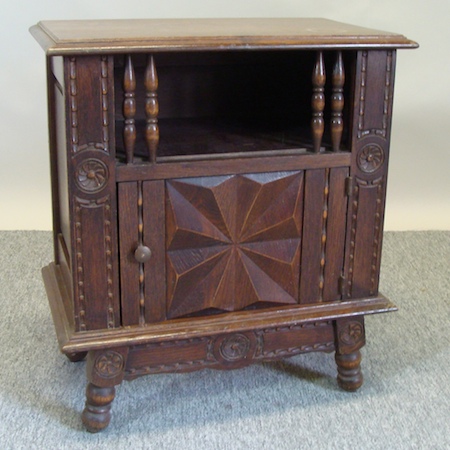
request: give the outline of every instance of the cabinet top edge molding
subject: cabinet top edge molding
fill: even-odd
[[[399,34],[365,28],[325,19],[305,18],[274,18],[260,19],[240,18],[238,19],[127,19],[105,20],[58,20],[42,21],[30,28],[32,34],[48,55],[63,55],[93,53],[107,54],[135,51],[223,50],[292,49],[334,48],[349,49],[376,48],[416,48],[418,44]]]

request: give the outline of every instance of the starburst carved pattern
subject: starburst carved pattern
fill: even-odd
[[[294,304],[298,302],[299,266],[303,180],[303,172],[269,173],[171,180],[167,184],[167,271],[168,277],[167,298],[168,317],[173,318],[208,310],[236,311],[258,303]]]

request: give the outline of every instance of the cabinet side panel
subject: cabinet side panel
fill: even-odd
[[[63,245],[66,247],[68,256],[71,254],[70,245],[71,240],[70,229],[69,195],[68,188],[67,160],[66,147],[65,119],[66,120],[64,105],[65,99],[61,90],[61,86],[55,83],[54,91],[55,107],[55,114],[54,127],[56,147],[57,173],[57,199],[59,208],[58,213],[58,223],[55,224],[58,234],[61,233],[63,240]],[[59,253],[59,261],[66,259],[64,253]]]
[[[74,283],[74,311],[76,331],[120,327],[119,286],[117,236],[117,216],[114,147],[114,103],[113,64],[112,56],[87,56],[67,57],[64,62],[65,101],[66,113],[67,157],[69,196],[70,229],[72,251],[71,260],[72,276]]]
[[[357,62],[353,111],[352,159],[351,166],[352,190],[349,203],[345,267],[345,298],[354,298],[377,295],[378,288],[386,188],[393,95],[395,60],[395,50],[386,51],[362,51],[358,53]]]
[[[64,87],[64,58],[61,56],[53,56],[51,57],[50,58],[50,69],[55,78],[60,85],[60,86]]]
[[[47,61],[49,138],[52,193],[53,227],[55,263],[59,265],[64,285],[68,295],[62,296],[67,318],[73,327],[73,289],[71,273],[70,242],[70,225],[69,200],[67,182],[67,166],[66,143],[64,83],[57,75],[54,62],[55,58],[49,57]]]
[[[57,150],[58,151],[56,124],[57,116],[56,93],[57,81],[52,71],[52,59],[48,56],[46,61],[47,77],[47,103],[49,143],[49,152],[51,179],[52,199],[52,220],[54,259],[57,265],[59,261],[58,252],[58,235],[60,232],[60,216],[59,193],[58,160]],[[64,119],[64,107],[62,113]]]

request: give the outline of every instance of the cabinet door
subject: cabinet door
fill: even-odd
[[[348,168],[327,169],[174,179],[159,181],[120,183],[119,188],[122,317],[123,325],[155,322],[182,317],[281,306],[291,306],[340,299],[339,280],[342,274],[347,202],[345,187]],[[134,252],[139,245],[151,249],[151,255],[146,263],[135,261]]]

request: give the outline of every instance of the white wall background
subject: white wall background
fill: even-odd
[[[448,47],[450,43],[450,0],[377,0],[317,0],[308,2],[296,0],[145,0],[75,0],[17,0],[3,5],[0,24],[0,229],[40,229],[47,230],[51,228],[51,210],[47,134],[45,64],[44,53],[28,32],[28,28],[40,20],[55,19],[236,17],[322,17],[368,27],[401,33],[421,44],[420,49],[399,51],[397,69],[386,224],[388,230],[450,229],[450,57]]]

